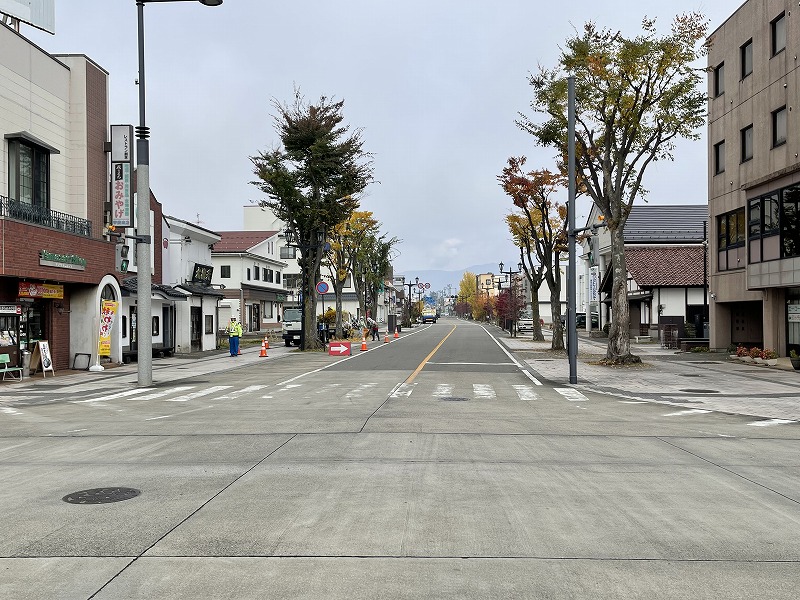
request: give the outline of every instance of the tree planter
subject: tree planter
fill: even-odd
[[[763,359],[763,361],[766,365],[771,366],[776,366],[778,361],[777,359]]]
[[[800,358],[790,358],[790,363],[791,361],[792,367],[796,370],[800,370]]]
[[[743,362],[748,363],[753,362],[753,359],[749,356],[742,356],[738,358]]]

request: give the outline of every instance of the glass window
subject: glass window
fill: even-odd
[[[251,269],[249,268],[247,268],[246,273],[246,278],[249,282],[251,279]]]
[[[285,246],[280,248],[280,259],[292,259],[296,258],[296,247],[287,247]]]
[[[782,210],[781,227],[780,225],[782,240],[782,256],[786,258],[796,256],[800,256],[800,184],[783,189],[782,194]]]
[[[786,28],[785,13],[781,13],[776,19],[771,22],[771,36],[772,44],[771,48],[773,56],[785,49],[786,45]]]
[[[784,144],[787,138],[787,115],[786,106],[783,106],[772,113],[772,146],[775,147]]]
[[[231,276],[231,269],[230,265],[222,265],[220,268],[220,277],[223,278],[230,278]]]
[[[761,203],[760,199],[752,199],[749,204],[749,238],[755,238],[761,236]]]
[[[741,79],[745,78],[753,72],[753,51],[752,38],[743,45],[740,48],[741,75]]]
[[[49,197],[49,151],[21,140],[9,140],[8,144],[9,152],[9,199],[43,210],[49,210],[50,206]]]
[[[776,192],[762,198],[762,207],[763,219],[762,234],[766,236],[778,234],[780,225],[779,220],[780,205],[779,200],[779,194]]]
[[[281,282],[281,273],[280,271],[276,271],[275,274],[275,283],[280,284]]]
[[[714,145],[714,175],[719,174],[725,172],[725,141],[723,140]]]
[[[717,97],[723,94],[725,90],[724,83],[724,62],[715,68],[713,72],[713,76],[714,96]]]
[[[205,315],[204,319],[205,325],[204,329],[206,334],[214,334],[214,319],[213,315]]]
[[[274,271],[271,269],[265,269],[265,275],[264,279],[266,283],[267,282],[272,283],[274,278]]]
[[[256,281],[260,280],[260,269],[258,266],[254,266],[253,269],[253,276]]]
[[[158,336],[160,331],[160,321],[158,316],[153,316],[152,319],[152,335],[154,336]]]
[[[741,162],[745,162],[753,158],[753,126],[752,124],[741,130]]]

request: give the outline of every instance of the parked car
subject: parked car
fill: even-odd
[[[585,312],[577,312],[576,315],[576,329],[586,329],[586,316]],[[591,313],[591,325],[592,329],[599,329],[599,317],[598,313]],[[562,325],[566,328],[566,314],[561,316]]]

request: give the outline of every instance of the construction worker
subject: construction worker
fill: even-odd
[[[239,344],[243,331],[242,327],[235,317],[231,317],[231,321],[226,329],[229,337],[229,342],[230,356],[233,357],[237,356],[239,352]]]

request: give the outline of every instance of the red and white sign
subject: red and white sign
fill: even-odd
[[[329,346],[329,355],[338,356],[349,356],[351,353],[351,342],[332,342]]]
[[[325,294],[329,291],[329,287],[327,283],[323,281],[321,281],[316,284],[316,289],[319,294]]]

